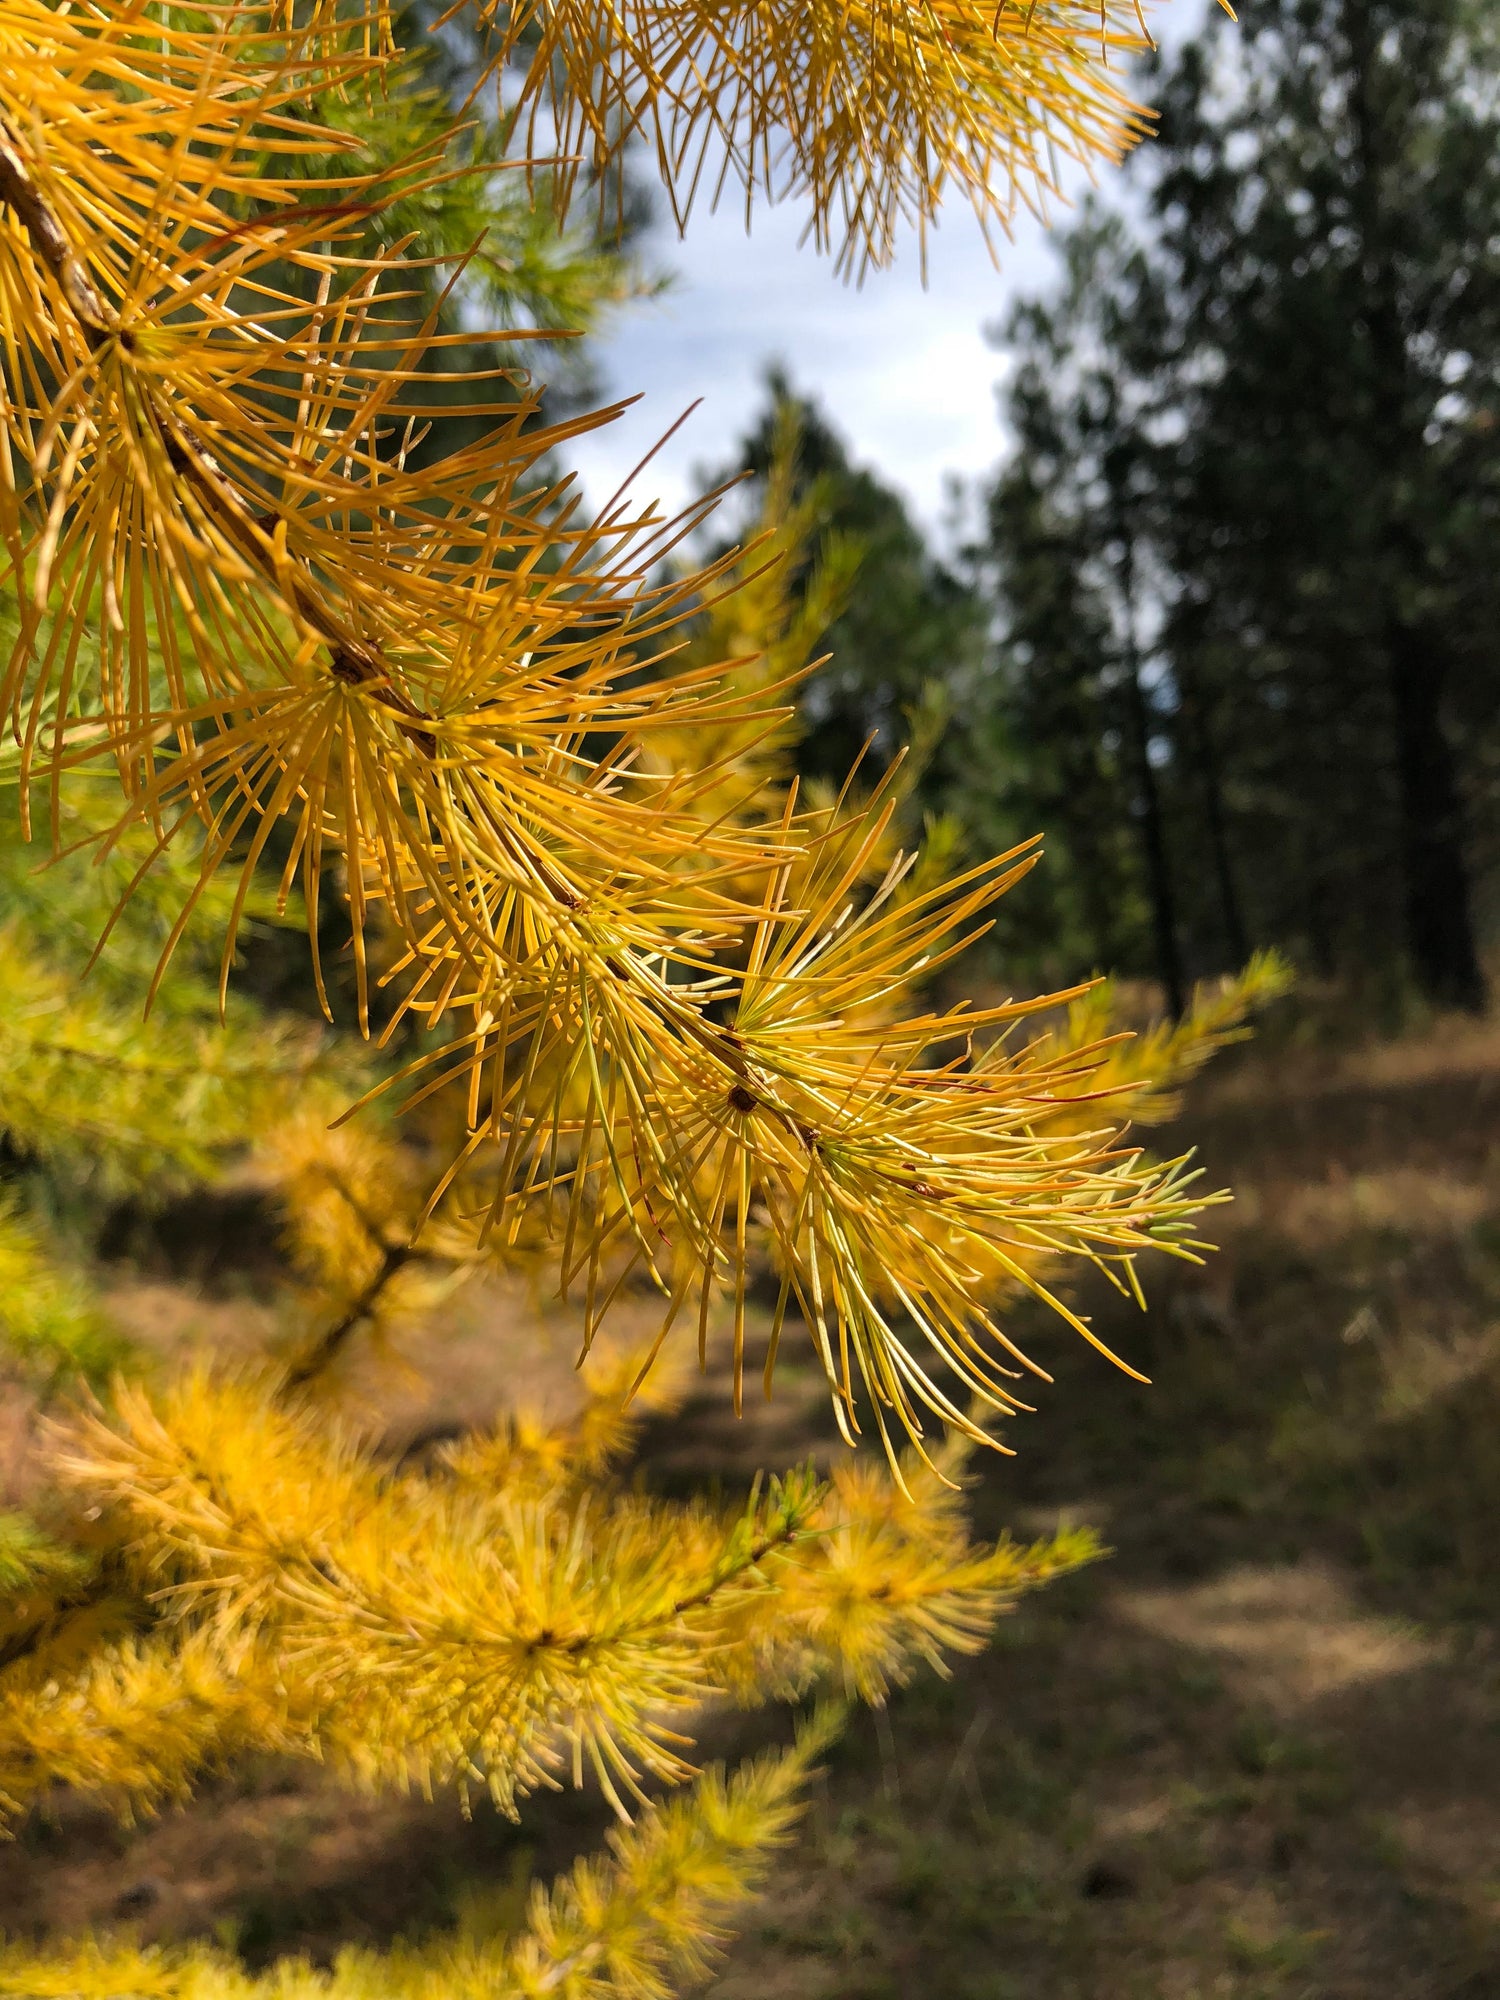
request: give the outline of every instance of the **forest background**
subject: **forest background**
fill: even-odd
[[[1282,946],[1313,979],[1339,982],[1392,1020],[1412,997],[1472,1008],[1484,997],[1478,942],[1493,932],[1497,821],[1493,573],[1497,211],[1495,22],[1484,7],[1287,3],[1252,7],[1238,27],[1211,10],[1200,31],[1150,65],[1140,87],[1160,123],[1120,176],[1054,232],[1060,277],[988,330],[1004,373],[994,478],[966,494],[967,528],[937,547],[876,468],[855,465],[819,409],[803,408],[803,481],[818,482],[827,525],[867,549],[858,589],[826,641],[833,663],[807,695],[806,768],[840,772],[868,735],[892,746],[915,715],[928,752],[916,794],[927,813],[949,815],[976,851],[1046,829],[1048,865],[1003,915],[995,957],[1043,986],[1097,966],[1156,981],[1176,1012],[1192,980],[1242,964],[1253,947]],[[739,464],[763,472],[775,422],[768,409]],[[795,356],[770,393],[795,398]]]

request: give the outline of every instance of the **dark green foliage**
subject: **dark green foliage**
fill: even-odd
[[[995,648],[987,673],[971,685],[976,727],[996,716],[1016,748],[1012,768],[988,769],[967,787],[976,807],[1008,815],[1017,830],[1044,825],[1052,836],[1050,938],[1071,960],[1064,971],[1097,965],[1158,974],[1173,1014],[1183,1011],[1186,980],[1164,784],[1162,664],[1151,639],[1159,580],[1151,557],[1151,458],[1132,384],[1113,358],[1110,335],[1142,333],[1160,311],[1148,278],[1129,255],[1114,223],[1085,223],[1066,245],[1067,282],[1056,302],[1026,302],[1014,313],[1004,336],[1020,357],[1007,400],[1015,451],[988,494],[983,541],[969,553],[982,589],[995,606]],[[1122,296],[1098,287],[1099,266],[1109,256],[1119,261]],[[1227,961],[1209,950],[1193,954],[1197,969]]]
[[[844,443],[815,404],[796,396],[785,373],[773,368],[767,376],[767,406],[742,446],[740,462],[721,476],[744,470],[762,483],[770,466],[780,415],[791,404],[799,429],[797,500],[814,485],[821,492],[825,530],[851,541],[861,554],[857,585],[819,647],[831,657],[804,696],[805,735],[798,756],[804,771],[839,784],[869,739],[880,765],[915,731],[922,751],[920,718],[979,656],[983,609],[962,578],[935,557],[899,494],[868,470],[851,463]]]
[[[802,406],[804,479],[823,483],[829,522],[865,547],[859,587],[826,641],[832,657],[805,695],[804,770],[835,771],[873,734],[877,761],[915,710],[937,718],[915,802],[955,817],[976,853],[1046,832],[1046,864],[1005,907],[989,948],[1005,978],[1041,986],[1104,967],[1157,980],[1174,1010],[1191,984],[1273,944],[1387,1009],[1415,991],[1437,1005],[1482,1005],[1481,945],[1493,929],[1500,841],[1500,485],[1493,452],[1500,388],[1500,46],[1492,14],[1468,0],[1261,0],[1238,28],[1218,15],[1141,85],[1162,110],[1160,136],[1132,159],[1136,196],[1114,212],[1092,201],[1061,239],[1062,283],[1019,306],[993,336],[1012,363],[1003,399],[1009,450],[983,498],[977,537],[960,558],[937,558],[893,491],[856,466],[821,415]],[[743,465],[764,472],[775,407],[746,441]]]
[[[1045,863],[1013,903],[1006,945],[1041,976],[1063,981],[1095,965],[1135,971],[1146,920],[1117,726],[1109,726],[1109,612],[1087,580],[1080,525],[1057,506],[1038,458],[1023,455],[988,495],[982,583],[1004,606],[992,657],[960,694],[954,718],[973,757],[965,769],[954,754],[951,804],[981,838],[1000,846],[1046,829]]]
[[[1031,748],[1021,798],[1039,786],[1073,794],[1052,825],[1115,823],[1091,802],[1096,769],[1133,792],[1151,941],[1116,886],[1086,919],[1097,956],[1200,971],[1274,940],[1323,973],[1390,978],[1403,960],[1432,1001],[1473,1007],[1484,998],[1475,945],[1496,843],[1495,480],[1491,439],[1500,367],[1500,65],[1491,17],[1465,0],[1265,0],[1237,30],[1216,19],[1147,85],[1163,112],[1160,139],[1139,157],[1145,218],[1134,225],[1090,207],[1066,241],[1062,293],[1020,308],[1001,336],[1019,355],[1007,407],[1019,449],[991,495],[983,558],[1001,606],[1001,671],[983,690]],[[1063,844],[1068,869],[1102,887],[1108,875],[1072,834]]]

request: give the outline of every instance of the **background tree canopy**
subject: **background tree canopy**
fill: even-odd
[[[1497,825],[1495,424],[1500,346],[1500,65],[1493,11],[1464,0],[1263,0],[1237,29],[1215,15],[1144,86],[1161,111],[1158,137],[1131,157],[1126,196],[1091,200],[1060,238],[1061,285],[1019,306],[993,338],[1012,363],[1001,399],[1013,446],[986,494],[972,545],[947,566],[925,547],[897,495],[850,465],[816,412],[803,412],[806,477],[824,479],[828,522],[868,547],[856,605],[829,632],[832,663],[805,699],[808,768],[831,768],[923,704],[949,718],[918,787],[923,806],[955,814],[977,852],[1046,829],[1050,859],[996,934],[1006,969],[1039,982],[1102,966],[1157,976],[1176,1008],[1193,977],[1241,963],[1255,945],[1284,945],[1310,971],[1392,995],[1409,983],[1434,1003],[1475,1008],[1485,999],[1478,944],[1492,926]],[[745,466],[765,465],[767,423],[746,441]]]

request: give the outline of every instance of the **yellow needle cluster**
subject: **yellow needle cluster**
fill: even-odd
[[[844,1471],[827,1487],[807,1473],[788,1475],[737,1512],[610,1492],[597,1484],[619,1407],[618,1383],[608,1383],[575,1428],[538,1433],[534,1424],[471,1441],[434,1472],[401,1475],[256,1383],[194,1375],[157,1397],[121,1386],[113,1420],[85,1419],[63,1433],[55,1456],[66,1489],[104,1510],[115,1559],[167,1621],[150,1639],[95,1656],[77,1686],[59,1683],[43,1657],[0,1724],[0,1790],[18,1804],[50,1775],[144,1803],[179,1790],[193,1765],[260,1731],[268,1745],[333,1759],[368,1783],[483,1786],[506,1812],[535,1787],[590,1774],[622,1812],[645,1780],[681,1782],[691,1716],[716,1695],[751,1701],[798,1694],[830,1676],[868,1700],[951,1652],[973,1651],[1015,1596],[1094,1553],[1087,1536],[1026,1548],[975,1549],[945,1487],[927,1473],[915,1507],[899,1503],[888,1480]],[[172,1708],[171,1649],[181,1651],[184,1679]]]
[[[744,198],[747,216],[756,197],[805,199],[811,237],[849,273],[889,263],[903,225],[924,233],[951,188],[971,203],[982,224],[1008,231],[1019,206],[1037,209],[1058,187],[1063,164],[1115,160],[1147,130],[1148,118],[1123,85],[1128,58],[1151,45],[1138,0],[758,0],[731,7],[705,0],[628,0],[605,9],[586,0],[479,0],[476,12],[498,35],[501,61],[523,66],[520,103],[530,114],[530,151],[551,151],[600,171],[638,133],[650,143],[680,226],[704,183],[716,201],[727,186]],[[564,199],[577,172],[558,182]]]
[[[327,1973],[302,1961],[282,1962],[258,1979],[224,1954],[203,1948],[173,1952],[91,1941],[43,1956],[20,1946],[0,1951],[0,1994],[11,2000],[448,2000],[480,1994],[496,2000],[664,2000],[711,1966],[728,1916],[758,1887],[771,1857],[796,1823],[800,1787],[831,1732],[831,1715],[807,1724],[792,1749],[746,1763],[729,1779],[710,1769],[691,1790],[612,1835],[609,1856],[584,1860],[550,1889],[534,1890],[523,1931],[480,1942],[442,1940],[381,1954],[347,1949]]]
[[[1179,1246],[1194,1204],[1179,1170],[1152,1166],[1104,1128],[1063,1136],[1047,1125],[1088,1059],[1011,1054],[1000,1033],[1024,1008],[902,1013],[902,996],[984,928],[986,910],[1030,864],[1018,853],[902,898],[899,860],[871,894],[870,861],[889,837],[889,790],[852,813],[799,812],[794,789],[769,823],[707,801],[743,752],[744,726],[771,727],[764,690],[723,662],[676,662],[672,638],[727,572],[675,578],[658,561],[682,527],[614,512],[590,521],[535,469],[565,433],[537,428],[530,393],[484,435],[428,461],[420,451],[447,353],[412,245],[360,254],[344,219],[391,198],[354,159],[307,205],[296,161],[350,144],[312,115],[330,91],[379,88],[380,54],[329,32],[270,31],[247,5],[150,19],[130,0],[73,11],[17,0],[0,21],[1,524],[21,620],[0,694],[32,770],[113,752],[128,799],[123,824],[199,839],[201,887],[225,864],[239,876],[229,931],[270,852],[278,854],[283,902],[300,879],[312,935],[334,864],[347,896],[361,1017],[368,1009],[368,937],[378,933],[398,1012],[451,1036],[419,1069],[417,1097],[466,1079],[469,1135],[454,1171],[481,1177],[500,1242],[551,1232],[567,1285],[584,1283],[588,1327],[636,1271],[664,1294],[664,1327],[727,1288],[740,1324],[750,1261],[766,1251],[805,1322],[851,1438],[861,1402],[915,1439],[923,1407],[960,1426],[971,1395],[1006,1410],[1009,1343],[988,1312],[997,1282],[1027,1282],[1039,1256],[1122,1266],[1151,1244]],[[403,184],[448,170],[418,159]],[[696,733],[708,761],[683,762]]]

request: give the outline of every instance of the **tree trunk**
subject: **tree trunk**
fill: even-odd
[[[1141,839],[1151,909],[1157,971],[1171,1018],[1180,1020],[1185,1010],[1185,984],[1179,948],[1175,902],[1160,791],[1151,757],[1151,712],[1142,680],[1137,622],[1136,543],[1117,492],[1114,498],[1114,526],[1121,550],[1118,577],[1121,600],[1126,733],[1133,754],[1136,797],[1134,814]]]
[[[1169,865],[1160,792],[1150,757],[1149,709],[1133,651],[1127,665],[1125,687],[1135,756],[1138,799],[1136,816],[1145,860],[1158,974],[1172,1019],[1180,1019],[1185,1010],[1185,984],[1178,942],[1174,892]]]
[[[1473,932],[1462,806],[1453,753],[1442,723],[1441,702],[1444,673],[1435,649],[1410,625],[1395,625],[1388,635],[1387,646],[1395,722],[1407,936],[1414,969],[1425,994],[1439,1004],[1482,1014],[1488,999]]]
[[[1190,724],[1192,752],[1202,790],[1204,817],[1219,907],[1220,924],[1231,970],[1243,967],[1251,953],[1230,847],[1219,758],[1208,702],[1197,673],[1185,653],[1175,662],[1183,707]]]

